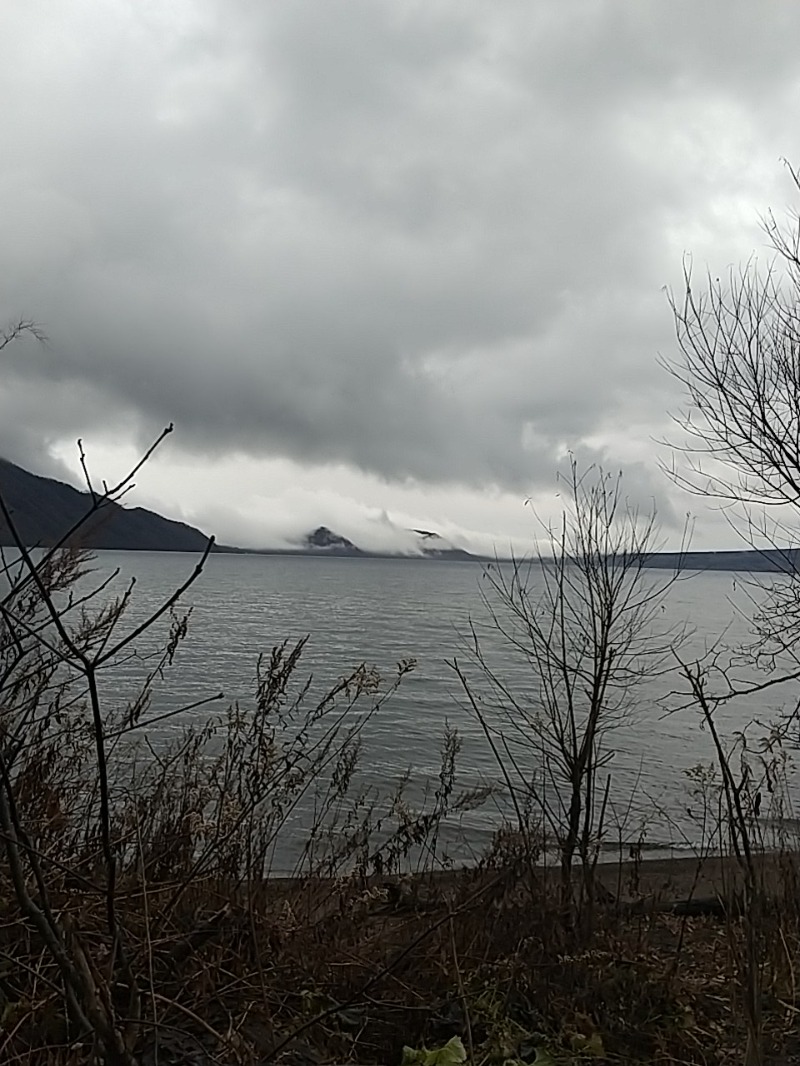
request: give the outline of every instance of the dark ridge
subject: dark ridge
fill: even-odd
[[[360,555],[364,553],[354,543],[345,537],[335,533],[325,526],[320,526],[312,532],[306,535],[302,543],[303,548],[310,551],[323,551],[327,554],[342,555]]]
[[[49,547],[57,543],[91,511],[91,496],[64,483],[35,475],[4,459],[0,459],[0,491],[18,535],[25,545]],[[71,543],[93,549],[201,552],[209,539],[198,529],[142,508],[128,508],[108,501],[81,528]],[[7,522],[0,514],[0,546],[13,546],[15,542]]]
[[[768,572],[795,573],[800,562],[800,550],[789,548],[771,548],[760,550],[701,551],[694,552],[676,553],[665,552],[653,553],[645,557],[644,564],[649,567],[704,571],[708,570],[750,572]]]

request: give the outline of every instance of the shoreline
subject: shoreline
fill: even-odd
[[[732,899],[742,888],[741,867],[735,855],[679,855],[597,863],[594,880],[598,890],[598,902],[607,905],[633,905],[666,909],[692,901],[703,901],[709,905]],[[394,900],[423,902],[428,907],[445,901],[468,883],[476,888],[503,873],[505,865],[510,876],[513,863],[493,866],[467,866],[444,869],[366,876],[368,887],[389,889]],[[796,876],[796,883],[800,883],[800,853],[788,851],[757,852],[754,858],[767,893],[791,870]],[[273,891],[282,896],[299,889],[318,888],[329,889],[344,878],[308,876],[277,875],[265,877],[260,887],[267,894]],[[536,863],[533,872],[541,876],[543,885],[555,884],[560,874],[558,863]],[[521,882],[527,877],[524,865],[520,863],[515,867],[520,871],[517,879]],[[580,867],[575,865],[572,877],[577,884],[580,877]]]

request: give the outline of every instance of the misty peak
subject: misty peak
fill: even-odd
[[[312,532],[307,534],[303,542],[303,547],[314,550],[322,550],[332,553],[345,553],[350,554],[362,552],[354,543],[347,538],[335,533],[324,525],[318,527]]]

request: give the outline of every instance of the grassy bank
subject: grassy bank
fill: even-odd
[[[662,860],[604,868],[591,932],[564,925],[558,889],[547,872],[501,853],[474,870],[389,878],[291,879],[245,885],[204,878],[188,885],[128,879],[118,887],[118,912],[127,932],[127,967],[136,991],[123,980],[109,985],[104,887],[65,876],[50,898],[69,937],[70,952],[98,997],[113,1000],[121,1026],[137,1018],[132,1054],[142,1063],[400,1062],[404,1047],[435,1049],[458,1035],[472,1062],[740,1062],[744,1032],[730,951],[742,928],[739,910],[675,908],[675,904],[723,899],[736,871],[729,861]],[[11,886],[4,884],[0,912],[2,1027],[0,1062],[63,1063],[89,1061],[93,1048],[64,1015],[61,977],[12,900]],[[776,1054],[791,1041],[795,1018],[796,858],[787,854],[768,861],[770,950],[765,960],[765,1038]]]

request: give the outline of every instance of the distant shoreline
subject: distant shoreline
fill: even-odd
[[[711,571],[749,573],[792,573],[795,567],[800,567],[800,558],[794,549],[787,550],[772,549],[763,551],[752,550],[740,551],[667,552],[650,554],[642,561],[646,568],[704,572]],[[214,553],[288,557],[368,559],[487,563],[514,563],[514,557],[481,555],[455,549],[426,554],[408,554],[373,552],[364,550],[318,549],[241,548],[227,545],[214,545]],[[516,562],[527,562],[530,556],[518,556]]]
[[[109,499],[97,508],[93,497],[65,483],[36,475],[0,457],[0,493],[13,521],[14,531],[0,516],[0,546],[13,548],[18,540],[30,547],[58,544],[72,530],[81,532],[70,542],[92,550],[200,553],[206,549],[209,538],[202,530],[141,507],[130,508]],[[214,544],[215,554],[239,554],[290,557],[373,559],[402,559],[449,562],[512,563],[511,557],[479,554],[454,547],[444,538],[426,529],[397,530],[406,547],[414,536],[419,550],[395,553],[365,550],[326,526],[319,526],[290,548],[242,548],[234,545]],[[800,549],[763,549],[648,553],[641,562],[648,568],[677,570],[790,573],[800,568]],[[528,556],[522,555],[518,561],[527,563]]]

